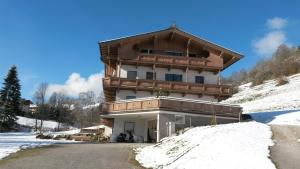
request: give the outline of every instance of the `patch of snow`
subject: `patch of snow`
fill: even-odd
[[[168,137],[164,139],[158,144],[138,149],[136,159],[138,161],[146,168],[183,169],[263,169],[275,169],[274,165],[269,158],[269,151],[268,147],[273,145],[271,138],[272,134],[269,126],[256,122],[245,122],[243,123],[238,123],[219,125],[212,127],[208,126],[192,128],[181,135],[177,136]]]
[[[21,117],[23,116],[17,116],[18,120],[17,118],[17,123],[20,125],[30,127],[32,128],[35,127],[36,120],[33,118]],[[58,123],[54,121],[46,120],[44,120],[43,123],[43,130],[53,130],[57,128],[58,127]],[[63,124],[59,124],[61,125],[60,128],[76,129],[74,127],[70,126],[64,126]],[[37,122],[38,126],[39,126],[41,121],[39,119]]]
[[[271,124],[290,125],[300,125],[300,74],[296,74],[287,78],[289,82],[285,85],[277,86],[277,80],[271,80],[267,81],[263,84],[257,86],[251,87],[250,83],[239,86],[239,92],[235,94],[230,98],[222,102],[224,103],[235,104],[239,104],[243,109],[243,113],[249,113],[253,119],[259,122]]]
[[[94,126],[83,128],[84,129],[88,129],[86,130],[92,129],[90,130],[97,129],[105,128],[105,126],[103,125],[99,125],[98,126]]]
[[[280,86],[276,86],[277,83],[276,80],[271,80],[267,81],[263,84],[257,86],[251,87],[251,83],[246,84],[239,86],[239,92],[235,94],[230,98],[222,102],[225,103],[234,104],[238,104],[243,107],[244,113],[261,112],[281,110],[291,110],[300,109],[300,74],[296,74],[288,77],[289,83]]]
[[[17,116],[18,120],[17,119],[17,123],[23,126],[34,127],[36,122],[35,119],[31,118],[24,117],[20,116]],[[53,129],[57,128],[58,124],[57,122],[53,121],[49,121],[45,120],[44,122],[43,120],[43,128],[52,129]],[[41,121],[39,119],[37,122],[39,126]]]
[[[2,159],[12,153],[14,153],[22,149],[38,147],[49,145],[57,143],[73,143],[76,141],[58,140],[38,139],[36,139],[36,135],[33,133],[26,133],[20,132],[16,132],[14,133],[0,133],[0,159]]]
[[[52,132],[48,131],[50,132],[44,132],[43,134],[47,135],[51,135],[51,136],[55,137],[59,135],[63,136],[76,134],[79,133],[80,133],[80,129],[75,129],[66,131]]]
[[[100,103],[98,103],[94,104],[85,106],[82,108],[83,110],[87,109],[91,109],[97,107],[101,106],[100,105]]]

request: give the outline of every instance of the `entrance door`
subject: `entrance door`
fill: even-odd
[[[156,142],[157,138],[156,140],[157,136],[157,120],[150,120],[152,121],[148,121],[148,142]]]

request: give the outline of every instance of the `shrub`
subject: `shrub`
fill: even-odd
[[[288,83],[289,82],[287,78],[283,76],[282,76],[278,78],[277,79],[277,85],[275,86],[280,86]]]

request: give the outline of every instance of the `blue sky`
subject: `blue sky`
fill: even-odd
[[[98,41],[167,28],[175,21],[178,27],[188,32],[244,54],[244,58],[223,72],[224,77],[241,68],[248,68],[252,66],[260,59],[270,56],[270,52],[280,43],[285,43],[296,46],[300,44],[299,22],[300,16],[299,8],[300,2],[296,1],[241,1],[219,1],[215,0],[207,1],[144,1],[140,0],[134,1],[129,1],[69,0],[25,0],[0,0],[0,80],[2,81],[11,65],[17,65],[22,86],[22,96],[30,99],[33,90],[40,82],[47,82],[56,87],[67,89],[76,87],[82,88],[87,84],[92,88],[98,85],[88,83],[95,83],[103,68],[99,58]],[[70,93],[75,93],[71,89]],[[72,83],[81,83],[76,85]]]

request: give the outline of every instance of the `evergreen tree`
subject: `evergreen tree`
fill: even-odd
[[[21,95],[20,91],[21,85],[20,87],[16,66],[12,66],[9,71],[6,78],[4,80],[3,86],[1,90],[0,91],[0,131],[6,131],[11,129],[15,126],[16,116],[17,114],[21,112],[20,107],[20,100]]]

